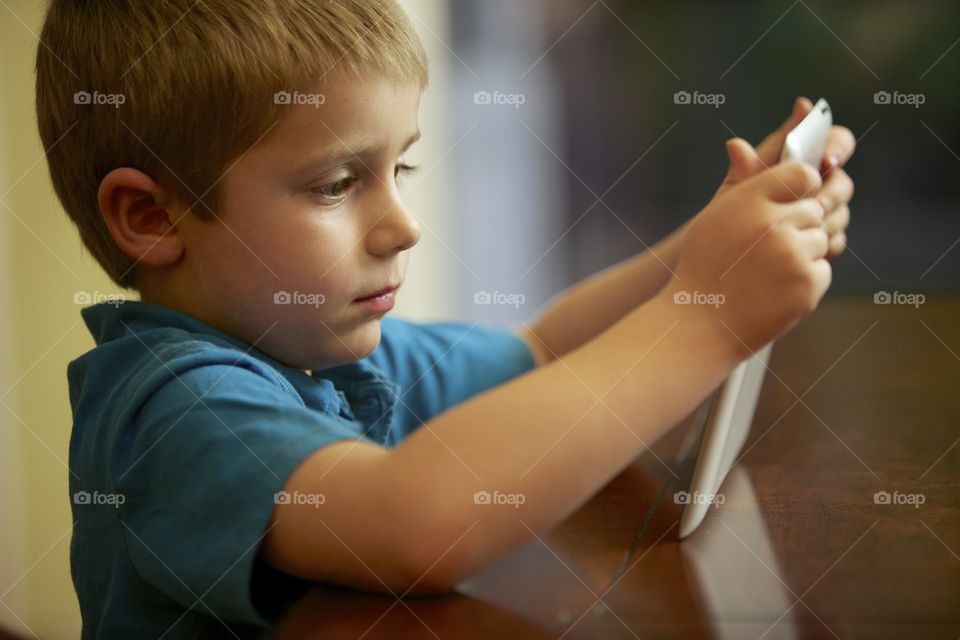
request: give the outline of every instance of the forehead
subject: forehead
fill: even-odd
[[[418,84],[399,82],[381,75],[374,74],[366,77],[354,76],[341,76],[303,91],[286,93],[277,99],[289,104],[283,110],[283,116],[270,133],[267,142],[273,152],[291,160],[311,157],[316,159],[345,152],[382,151],[399,150],[417,131],[417,115],[422,88]]]

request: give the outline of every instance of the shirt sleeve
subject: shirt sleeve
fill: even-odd
[[[393,444],[436,415],[480,393],[535,368],[534,357],[526,343],[509,329],[458,322],[417,323],[398,318],[382,319],[381,344],[369,358],[390,379],[399,385],[397,432]]]
[[[114,480],[126,499],[118,511],[123,539],[133,566],[143,580],[184,607],[225,620],[268,626],[263,607],[258,607],[251,594],[254,571],[281,581],[286,577],[263,570],[255,561],[275,503],[275,496],[296,466],[312,452],[337,440],[360,438],[359,430],[348,422],[305,407],[298,396],[262,374],[241,366],[211,363],[177,374],[148,397],[128,430],[121,432],[114,444]],[[257,594],[272,592],[258,584]]]

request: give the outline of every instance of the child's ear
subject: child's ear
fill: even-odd
[[[156,267],[172,266],[182,258],[185,248],[182,235],[178,233],[177,222],[182,213],[161,185],[146,174],[136,169],[126,167],[113,170],[101,181],[98,194],[98,201],[101,214],[115,242],[122,251],[139,264]]]

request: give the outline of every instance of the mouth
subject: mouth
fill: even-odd
[[[384,296],[395,293],[399,286],[400,285],[391,285],[377,291],[355,299],[356,302],[368,301],[383,297]]]
[[[395,298],[394,293],[397,289],[399,285],[393,285],[385,288],[361,298],[358,298],[353,302],[368,313],[378,314],[384,314],[390,311],[395,305]]]

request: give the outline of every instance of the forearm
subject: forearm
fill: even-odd
[[[646,251],[603,270],[574,285],[554,298],[529,328],[535,336],[531,340],[536,340],[550,358],[562,356],[597,336],[631,311],[650,299],[668,282],[679,259],[688,222]]]
[[[559,360],[471,400],[433,419],[403,442],[385,461],[386,476],[392,479],[398,504],[404,504],[403,525],[423,528],[404,531],[407,539],[432,542],[421,547],[423,567],[435,563],[420,583],[427,586],[453,583],[470,575],[529,539],[532,532],[545,532],[563,520],[665,432],[684,418],[722,381],[739,358],[711,320],[660,296],[632,312],[596,339]],[[474,504],[474,494],[481,491],[522,497],[522,504]]]
[[[537,533],[547,531],[568,516],[659,437],[693,410],[741,359],[740,347],[705,306],[674,305],[670,286],[595,338],[559,359],[479,395],[431,419],[391,451],[362,440],[337,442],[317,450],[297,468],[283,485],[290,494],[319,494],[325,497],[320,507],[299,502],[276,505],[262,551],[267,562],[290,574],[310,579],[376,588],[431,590],[446,588],[487,566]],[[476,492],[512,496],[516,505],[474,503]]]

